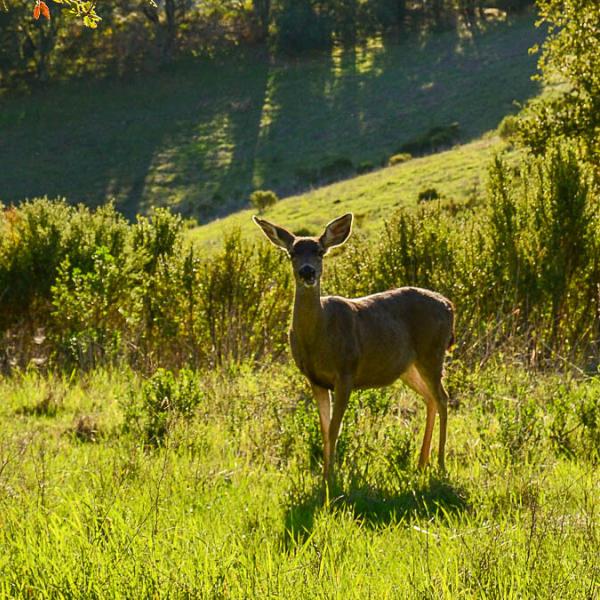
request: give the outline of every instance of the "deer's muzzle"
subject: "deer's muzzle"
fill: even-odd
[[[299,269],[298,274],[300,278],[305,285],[312,286],[316,284],[316,270],[312,266],[308,265],[304,265]]]

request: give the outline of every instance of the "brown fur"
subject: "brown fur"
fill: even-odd
[[[451,302],[436,292],[414,287],[404,287],[356,299],[348,299],[336,296],[320,296],[320,278],[322,271],[322,258],[329,248],[343,243],[350,234],[352,215],[345,215],[329,224],[320,238],[297,237],[280,227],[259,219],[255,220],[272,242],[287,251],[292,260],[296,285],[290,340],[292,355],[298,367],[310,382],[319,410],[324,446],[324,477],[329,482],[333,473],[335,446],[350,393],[354,389],[386,386],[400,378],[424,398],[428,408],[426,428],[419,463],[423,468],[429,460],[431,438],[436,411],[440,414],[439,464],[444,469],[444,458],[448,396],[442,384],[444,356],[453,341],[454,310]]]

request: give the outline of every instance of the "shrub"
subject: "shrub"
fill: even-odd
[[[261,213],[268,208],[275,205],[279,199],[275,192],[268,190],[255,190],[250,196],[250,201],[251,205],[255,208]]]
[[[501,139],[505,140],[509,140],[513,138],[518,132],[518,127],[519,120],[517,116],[513,115],[506,115],[502,120],[498,126],[497,130],[499,135]]]
[[[412,155],[409,153],[405,152],[403,153],[395,154],[389,158],[388,162],[389,166],[392,166],[403,163],[407,161],[412,159]]]
[[[451,123],[453,124],[442,126],[436,126],[430,129],[425,133],[415,137],[403,144],[398,149],[397,153],[409,153],[412,155],[426,154],[452,145],[458,140],[460,131],[458,123]]]
[[[175,376],[173,372],[165,369],[159,369],[142,385],[141,400],[133,398],[130,406],[126,408],[126,429],[133,429],[140,428],[146,442],[156,446],[161,445],[168,434],[173,422],[177,418],[189,419],[203,400],[203,395],[193,371],[183,369]]]
[[[291,279],[288,266],[282,253],[265,244],[255,247],[243,242],[239,230],[225,239],[223,251],[199,266],[195,284],[199,290],[197,314],[198,332],[204,343],[210,349],[209,362],[218,364],[248,359],[257,360],[266,354],[279,355],[285,347],[286,341],[285,327],[280,326],[288,317],[291,292]]]
[[[435,200],[441,199],[441,195],[436,188],[427,188],[420,191],[418,195],[418,202],[420,203]]]

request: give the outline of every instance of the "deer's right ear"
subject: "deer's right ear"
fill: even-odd
[[[289,253],[290,252],[295,239],[294,235],[286,229],[254,216],[253,220],[262,230],[267,237],[273,244]]]

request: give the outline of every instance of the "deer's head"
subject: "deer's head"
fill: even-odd
[[[343,244],[348,238],[351,232],[353,215],[348,213],[330,222],[326,227],[322,235],[318,237],[311,237],[297,236],[284,228],[257,217],[253,217],[254,222],[261,228],[266,236],[273,244],[287,252],[291,260],[296,283],[309,287],[315,286],[321,277],[323,257],[331,248]]]

